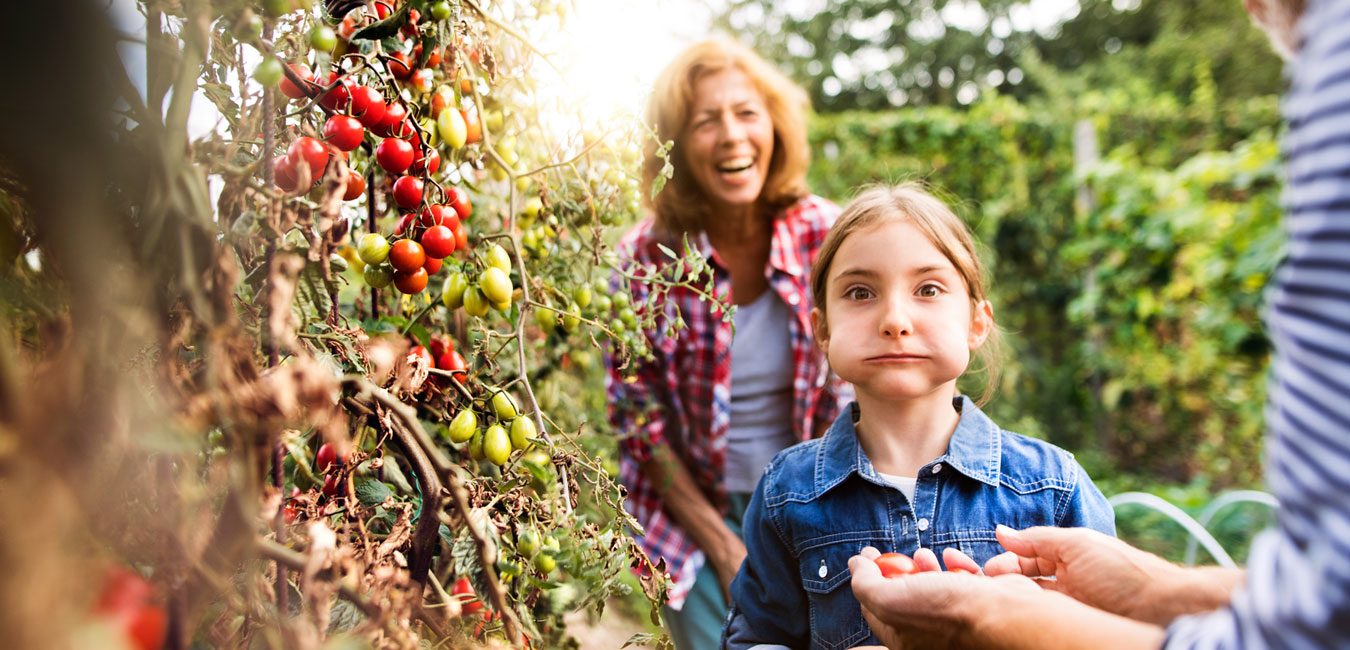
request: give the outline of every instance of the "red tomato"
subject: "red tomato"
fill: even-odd
[[[421,270],[425,263],[426,255],[421,245],[417,242],[410,239],[402,239],[395,242],[391,247],[388,258],[391,265],[396,271],[411,272]],[[417,293],[413,291],[404,293]]]
[[[440,47],[436,47],[432,51],[424,65],[429,68],[434,68],[440,65],[442,59]]]
[[[433,72],[429,69],[423,68],[417,70],[411,74],[408,82],[411,87],[420,92],[426,93],[431,91],[433,83]]]
[[[429,275],[424,267],[419,267],[410,272],[402,271],[395,271],[393,281],[396,288],[401,292],[407,294],[414,294],[419,293],[425,289],[429,279]]]
[[[440,156],[436,148],[429,148],[424,156],[420,147],[415,154],[415,159],[411,166],[412,173],[420,175],[425,172],[429,175],[434,175],[439,169],[441,163]]]
[[[457,224],[454,230],[456,237],[456,250],[466,250],[468,246],[467,233],[462,222]]]
[[[401,216],[396,225],[395,234],[400,235],[404,234],[414,222],[416,215],[409,213]]]
[[[376,161],[386,171],[391,174],[401,174],[411,166],[414,155],[413,147],[408,141],[397,138],[386,138],[378,146],[376,150]]]
[[[428,256],[427,260],[423,267],[429,275],[433,275],[441,269],[443,264],[443,258],[435,258]]]
[[[298,187],[298,178],[294,166],[291,162],[289,156],[277,156],[273,161],[273,173],[275,185],[287,193],[294,192]]]
[[[432,335],[429,342],[429,348],[434,357],[439,360],[446,352],[455,350],[453,340],[446,334]],[[440,368],[439,361],[437,367]]]
[[[408,354],[410,358],[415,356],[423,358],[425,360],[427,367],[434,367],[434,362],[431,354],[426,347],[420,345],[416,345],[411,347]]]
[[[365,135],[365,129],[357,119],[342,115],[332,115],[326,122],[324,128],[324,137],[332,145],[343,151],[350,151],[359,146]]]
[[[466,125],[466,135],[465,144],[473,144],[479,142],[482,134],[481,123],[476,111],[472,112],[466,109],[459,109]]]
[[[434,118],[438,117],[441,111],[448,105],[449,101],[447,93],[441,92],[437,92],[432,95],[430,103],[430,116]]]
[[[298,171],[302,163],[309,168],[311,183],[320,179],[328,162],[329,152],[322,142],[307,136],[302,136],[293,141],[288,149],[288,156],[292,166]]]
[[[949,567],[947,570],[948,572],[974,575],[975,572],[965,568],[961,567]]]
[[[325,472],[336,462],[337,458],[336,452],[332,444],[326,442],[321,445],[316,454],[315,461],[315,467],[320,473]]]
[[[349,13],[343,19],[337,31],[339,35],[344,40],[350,41],[355,32],[357,27],[355,19],[356,13]]]
[[[422,203],[423,195],[423,181],[415,176],[403,176],[395,181],[393,188],[393,196],[396,203],[403,209],[414,210]]]
[[[436,204],[424,207],[420,213],[419,224],[425,227],[429,227],[437,225],[441,225],[446,227],[453,231],[459,222],[457,213],[451,208],[445,205]]]
[[[483,608],[483,603],[475,597],[475,593],[471,584],[467,578],[460,578],[454,585],[451,592],[454,596],[458,597],[462,604],[462,613],[465,615],[471,615],[477,612]]]
[[[321,97],[318,103],[333,111],[344,111],[350,102],[350,93],[352,82],[344,78],[340,83]],[[328,81],[326,85],[332,85],[340,76],[338,72],[332,71],[329,75]]]
[[[396,79],[403,80],[408,79],[412,72],[411,62],[409,56],[402,52],[396,52],[388,62],[390,72]]]
[[[890,578],[911,574],[916,572],[916,566],[913,560],[909,557],[903,554],[897,553],[885,553],[877,557],[875,561],[878,566],[881,570],[883,577]]]
[[[166,614],[161,607],[152,605],[139,609],[127,624],[125,630],[136,648],[140,650],[159,650],[163,647],[166,634]]]
[[[331,498],[337,496],[339,484],[338,474],[334,473],[335,474],[329,474],[325,479],[321,490],[323,494]]]
[[[300,99],[308,96],[304,89],[297,86],[287,77],[283,76],[279,84],[279,87],[283,94],[292,99]],[[288,67],[302,79],[306,81],[312,82],[314,77],[310,69],[307,65],[302,63],[298,64],[292,64]]]
[[[420,241],[427,256],[439,260],[451,255],[455,249],[455,237],[452,230],[443,225],[435,225],[428,228],[421,236]]]
[[[401,102],[396,101],[388,104],[383,117],[377,126],[371,128],[375,133],[384,137],[388,137],[397,128],[402,128],[402,124],[405,120],[407,116],[407,111]]]
[[[374,130],[379,125],[385,116],[386,106],[380,93],[371,87],[362,85],[351,90],[350,114],[359,120],[364,127]]]
[[[296,518],[297,518],[298,512],[294,506],[290,504],[286,504],[283,509],[283,517],[286,524],[293,524]]]
[[[461,221],[467,220],[472,212],[472,206],[468,194],[462,189],[458,187],[452,186],[446,189],[446,195],[447,203],[455,209]]]
[[[166,630],[164,610],[153,603],[153,587],[137,573],[121,567],[110,567],[104,577],[102,589],[94,610],[97,615],[113,621],[123,632],[134,647],[140,650],[158,650],[162,647]]]
[[[467,366],[462,356],[455,350],[451,349],[438,357],[437,366],[438,368],[452,373],[454,378],[461,382],[465,382],[467,375]]]
[[[349,168],[347,186],[343,197],[345,201],[350,201],[355,200],[364,194],[366,187],[366,183],[364,177],[353,169]]]

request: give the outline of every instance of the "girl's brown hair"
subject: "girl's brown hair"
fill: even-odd
[[[976,251],[974,239],[965,223],[944,203],[930,193],[919,182],[905,182],[892,187],[877,186],[865,189],[847,205],[828,233],[812,266],[811,287],[814,306],[822,312],[818,322],[817,337],[827,332],[827,284],[828,274],[840,246],[852,234],[871,229],[888,222],[907,221],[924,233],[933,244],[952,264],[967,288],[973,310],[987,299],[986,270]],[[977,371],[985,374],[984,387],[975,403],[983,406],[998,383],[1001,340],[996,325],[975,354],[979,364]]]
[[[726,39],[712,39],[692,45],[667,66],[656,81],[648,103],[646,121],[655,129],[660,142],[672,141],[674,145],[668,156],[675,171],[665,187],[654,199],[649,195],[652,184],[665,165],[665,160],[657,154],[658,143],[650,140],[645,148],[642,175],[645,203],[654,212],[657,225],[669,232],[679,233],[702,230],[710,213],[710,205],[687,166],[681,145],[694,99],[694,87],[704,76],[732,68],[738,69],[746,75],[765,99],[767,112],[774,129],[774,148],[760,202],[771,214],[807,195],[805,177],[809,161],[805,121],[809,100],[805,92],[747,47]]]

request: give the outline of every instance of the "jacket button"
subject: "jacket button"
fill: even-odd
[[[920,518],[917,523],[917,527],[919,531],[926,531],[929,526],[929,520],[926,518]]]
[[[939,473],[942,469],[943,467],[941,463],[936,463],[932,468],[932,473],[935,474]]]

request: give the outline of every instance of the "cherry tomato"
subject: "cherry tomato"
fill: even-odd
[[[438,360],[448,351],[454,351],[454,344],[452,339],[446,334],[432,335],[429,341],[429,348],[432,354],[438,361],[437,368],[441,367]]]
[[[430,92],[433,82],[433,72],[429,69],[423,68],[417,70],[410,75],[408,83],[410,87],[422,93]]]
[[[465,361],[458,351],[452,350],[447,353],[448,359],[443,355],[438,361],[438,368],[451,372],[453,377],[458,381],[463,382],[467,380],[467,367]]]
[[[467,232],[462,223],[456,223],[454,230],[456,237],[456,250],[467,250],[468,246]]]
[[[366,264],[371,265],[383,263],[388,258],[390,247],[385,237],[377,233],[367,233],[358,241],[357,250],[358,257]]]
[[[364,194],[366,187],[365,177],[353,169],[348,168],[348,178],[346,190],[343,197],[345,201],[352,201],[358,199]]]
[[[325,472],[337,461],[337,454],[332,444],[326,442],[320,446],[316,454],[315,461],[315,466],[318,472]]]
[[[101,593],[93,611],[98,615],[111,621],[121,630],[133,647],[139,650],[158,650],[162,647],[166,631],[166,617],[163,609],[153,603],[153,587],[137,573],[121,567],[111,567],[105,576]]]
[[[437,92],[432,95],[430,102],[430,115],[434,120],[446,107],[450,101],[448,87],[442,86]]]
[[[411,272],[421,270],[425,263],[426,255],[421,245],[417,242],[410,239],[401,239],[393,244],[389,254],[389,262],[396,271]],[[404,292],[408,294],[417,292]]]
[[[482,127],[481,122],[476,111],[472,112],[466,109],[459,109],[466,126],[466,135],[465,144],[472,144],[480,142],[482,134]]]
[[[427,367],[434,367],[434,361],[430,352],[426,347],[419,345],[415,345],[410,348],[408,354],[409,358],[416,357],[424,358]]]
[[[335,497],[338,493],[339,481],[338,474],[334,473],[326,476],[321,490],[323,494],[331,498]]]
[[[440,156],[438,152],[435,148],[430,148],[424,156],[423,150],[419,148],[415,153],[415,158],[411,166],[411,173],[420,175],[424,173],[430,175],[434,175],[439,169],[441,162]]]
[[[409,213],[401,216],[396,225],[395,232],[396,235],[402,235],[409,230],[410,227],[414,222],[416,215]]]
[[[253,78],[264,86],[269,86],[278,85],[284,76],[281,64],[275,57],[268,57],[256,66],[253,73]]]
[[[446,189],[446,198],[449,205],[454,208],[461,221],[467,220],[472,212],[472,206],[468,194],[462,188],[451,186]]]
[[[344,111],[350,102],[351,81],[344,78],[333,89],[328,91],[320,98],[319,103],[332,111]],[[327,85],[331,85],[339,79],[340,74],[334,71],[329,74]]]
[[[429,279],[429,275],[424,267],[419,267],[410,272],[400,271],[395,271],[394,276],[394,285],[401,292],[407,294],[414,294],[419,293],[425,289]]]
[[[420,226],[429,227],[436,225],[441,225],[449,228],[452,232],[459,222],[457,213],[451,208],[445,205],[436,204],[424,207],[420,214],[419,220]]]
[[[887,578],[891,578],[915,573],[917,568],[913,560],[909,557],[903,554],[897,553],[884,553],[874,560],[880,569],[883,576]]]
[[[388,17],[392,12],[392,5],[387,2],[381,1],[376,3],[376,13],[379,20],[382,20]]]
[[[375,133],[384,137],[388,137],[393,133],[395,129],[403,129],[402,125],[407,116],[407,111],[401,102],[396,101],[387,105],[385,111],[384,115],[377,126],[371,128]]]
[[[400,52],[396,52],[388,63],[390,72],[397,80],[404,80],[408,79],[412,72],[411,62],[407,54]]]
[[[325,122],[324,131],[325,140],[342,151],[350,151],[359,146],[365,135],[365,129],[357,119],[342,115],[333,115]]]
[[[324,52],[331,52],[337,45],[337,36],[333,29],[326,25],[320,24],[313,27],[309,33],[310,44],[313,49]]]
[[[279,87],[283,94],[292,99],[301,99],[308,96],[304,89],[297,86],[287,77],[283,76],[279,82]],[[290,69],[299,77],[308,82],[312,82],[314,78],[313,74],[308,66],[302,63],[289,65]]]
[[[459,597],[462,604],[462,613],[465,615],[471,615],[480,611],[483,607],[483,603],[476,598],[473,588],[470,582],[467,578],[460,578],[454,585],[451,592],[453,596]]]
[[[297,171],[297,177],[301,164],[306,165],[309,170],[311,183],[320,179],[327,165],[329,154],[328,150],[320,140],[306,136],[302,136],[293,141],[288,149],[288,157],[292,165]]]
[[[291,162],[289,156],[279,156],[273,160],[273,175],[275,184],[286,193],[294,192],[298,187],[298,178],[294,166]]]
[[[435,258],[428,256],[427,260],[423,267],[429,275],[433,275],[441,269],[443,265],[443,258]]]
[[[420,241],[428,257],[439,260],[451,255],[455,249],[455,238],[452,230],[443,225],[432,225],[422,234]]]
[[[442,62],[441,47],[437,47],[432,50],[424,64],[426,68],[436,68]]]
[[[387,172],[391,174],[400,174],[407,170],[412,164],[414,153],[412,145],[408,141],[397,138],[386,138],[378,146],[376,150],[376,159],[378,164]]]
[[[372,130],[382,122],[386,112],[386,106],[380,93],[371,87],[362,85],[351,89],[350,111],[352,116],[359,120],[363,126]]]
[[[388,286],[392,282],[394,270],[389,266],[384,264],[376,265],[372,264],[366,266],[362,274],[365,282],[370,286],[377,289],[381,289]]]
[[[423,181],[415,176],[403,176],[395,181],[393,188],[393,196],[397,205],[403,209],[414,210],[422,203],[423,195]],[[385,142],[391,142],[388,138]]]
[[[435,20],[442,21],[448,18],[452,12],[448,2],[442,0],[431,5],[430,10],[431,15]]]

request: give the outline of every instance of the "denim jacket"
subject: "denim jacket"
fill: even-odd
[[[847,560],[865,546],[912,555],[920,546],[932,549],[941,558],[943,549],[954,546],[982,564],[1003,550],[994,536],[997,523],[1020,529],[1033,526],[1084,526],[1115,535],[1113,509],[1071,454],[1051,444],[1002,430],[967,398],[959,395],[953,402],[961,415],[946,453],[920,469],[913,504],[880,477],[858,443],[854,426],[858,412],[856,403],[841,413],[824,437],[796,445],[779,453],[766,469],[748,505],[743,530],[748,556],[730,587],[732,602],[721,647],[734,650],[762,644],[829,650],[881,643],[872,633],[851,590]]]

